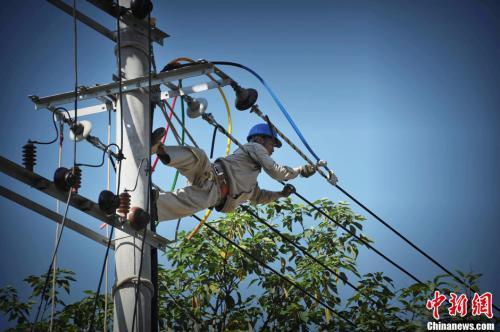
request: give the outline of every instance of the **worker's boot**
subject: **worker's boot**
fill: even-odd
[[[163,143],[161,141],[164,136],[165,136],[166,132],[166,129],[162,127],[161,127],[154,130],[151,136],[151,155],[156,154],[159,146]]]
[[[160,144],[157,149],[156,153],[159,159],[164,165],[168,165],[169,164],[171,160],[169,155],[166,153],[164,145],[160,143]]]
[[[163,162],[162,163],[166,165],[170,162],[170,158],[168,154],[164,151],[164,146],[161,141],[164,136],[166,133],[166,129],[164,128],[158,128],[152,133],[151,142],[151,154],[157,154],[159,160]]]

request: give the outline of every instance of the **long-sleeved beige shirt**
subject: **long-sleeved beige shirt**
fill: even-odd
[[[269,155],[267,151],[261,144],[252,142],[243,145],[243,149],[239,149],[229,156],[217,159],[222,165],[229,180],[229,194],[223,207],[218,210],[222,212],[228,212],[232,211],[242,203],[246,201],[250,201],[255,204],[263,204],[271,202],[281,197],[279,192],[268,191],[259,188],[257,178],[262,169],[270,176],[277,180],[283,181],[296,178],[300,173],[300,167],[293,168],[277,164]]]

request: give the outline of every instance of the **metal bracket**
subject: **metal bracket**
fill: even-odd
[[[213,72],[213,65],[208,63],[199,63],[188,66],[153,75],[152,74],[151,85],[153,86],[161,84],[173,84],[170,82],[193,77],[208,74]],[[78,100],[80,101],[119,93],[119,81],[107,84],[90,87],[81,87],[77,93]],[[64,93],[45,97],[40,97],[33,95],[29,97],[35,105],[35,109],[44,109],[74,102],[75,96],[74,91]],[[122,91],[126,93],[132,91],[142,88],[147,88],[149,85],[149,78],[148,75],[124,81],[122,83]]]
[[[77,194],[73,194],[69,204],[73,207],[126,233],[132,236],[143,240],[150,245],[163,251],[165,251],[168,244],[173,242],[155,233],[147,230],[144,240],[142,237],[143,232],[134,230],[128,222],[120,223],[117,215],[112,215],[108,216],[101,211],[96,203],[83,196]],[[54,183],[45,178],[40,175],[30,171],[15,163],[1,156],[0,157],[0,171],[24,183],[33,187],[43,182],[46,185],[35,187],[35,188],[65,203],[67,199],[68,194],[60,191],[55,187]]]
[[[223,87],[230,84],[232,80],[218,80],[216,81],[211,81],[190,86],[187,86],[180,89],[170,90],[165,92],[161,92],[161,100],[172,98],[178,96],[183,96],[201,92],[220,87]],[[90,115],[106,111],[112,110],[116,107],[109,102],[101,104],[78,109],[78,117]],[[71,110],[68,112],[71,117],[74,117],[74,110]],[[65,111],[60,115],[67,117],[68,115]]]

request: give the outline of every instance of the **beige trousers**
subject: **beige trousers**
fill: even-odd
[[[220,190],[218,185],[215,180],[211,164],[206,154],[203,150],[193,147],[165,146],[165,151],[170,157],[170,162],[168,166],[174,167],[184,176],[188,179],[189,186],[177,190],[172,192],[160,193],[157,203],[159,221],[171,220],[188,216],[206,208],[216,205],[220,197]]]

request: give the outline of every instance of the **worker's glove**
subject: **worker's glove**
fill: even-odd
[[[296,190],[294,186],[290,184],[286,184],[283,188],[281,192],[281,194],[283,197],[287,197],[291,195],[291,194],[296,192]]]
[[[313,175],[316,171],[316,167],[312,165],[308,164],[301,166],[300,171],[301,176],[307,178]]]

